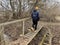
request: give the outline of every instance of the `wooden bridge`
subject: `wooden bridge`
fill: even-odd
[[[0,38],[1,42],[0,40],[0,45],[27,45],[32,41],[30,40],[34,40],[32,39],[37,35],[39,31],[41,31],[42,28],[48,25],[60,25],[60,23],[50,23],[39,21],[38,26],[38,30],[37,28],[36,32],[29,32],[26,34],[24,34],[25,25],[24,27],[25,23],[25,21],[28,20],[30,20],[30,18],[23,18],[25,19],[21,19],[9,22],[3,23],[0,24]],[[9,42],[6,40],[5,41],[3,34],[4,36],[4,26],[11,24],[17,23],[18,22],[22,22],[23,24],[23,28],[22,35],[23,35],[21,40],[20,38],[15,41]],[[50,29],[48,29],[48,30],[44,35],[42,38],[42,39],[39,45],[42,45],[43,43],[47,45],[51,45],[52,35],[50,31]],[[44,42],[45,38],[46,40],[46,36],[49,31],[50,36],[49,34],[49,38],[48,41],[49,39],[49,44],[45,43]],[[26,38],[28,39],[23,39]],[[24,42],[21,42],[22,41]]]

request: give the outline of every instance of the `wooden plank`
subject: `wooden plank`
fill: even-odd
[[[30,17],[28,18],[26,18],[13,21],[4,23],[0,23],[0,27],[2,25],[6,25],[15,23],[23,21],[30,19]]]
[[[40,24],[45,25],[60,25],[60,23],[59,22],[55,23],[51,22],[47,22],[39,21]]]
[[[4,36],[4,27],[2,26],[0,26],[0,31],[3,31],[1,32],[0,33],[0,41],[1,45],[5,45],[5,42],[3,34]]]
[[[43,26],[44,25],[40,25],[39,27],[40,28],[35,31],[36,32],[31,32],[25,35],[25,36],[29,38],[28,43],[27,41],[25,45],[28,45],[31,41],[37,34],[41,29]]]
[[[44,43],[44,45],[49,45],[51,44]]]
[[[28,45],[35,36],[36,36],[43,26],[44,25],[42,25],[38,26],[38,29],[34,32],[30,32],[27,34],[26,34],[21,38],[19,38],[19,39],[15,41],[10,43],[10,45],[17,45],[18,42],[20,45]]]
[[[46,37],[46,34],[45,34],[42,40],[39,44],[40,45],[42,45]]]
[[[24,29],[25,21],[23,21],[23,37],[24,35]]]
[[[50,38],[49,41],[49,45],[53,45],[52,44],[51,41],[52,43],[52,38],[53,36],[51,32],[51,30],[48,26],[47,28],[48,30],[50,35],[49,38]]]

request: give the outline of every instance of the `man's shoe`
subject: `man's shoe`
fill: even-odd
[[[31,26],[31,31],[35,32],[34,31],[34,28],[32,27]]]
[[[28,28],[28,31],[31,32],[31,30],[32,29]]]

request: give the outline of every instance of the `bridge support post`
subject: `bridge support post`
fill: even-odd
[[[23,21],[23,37],[24,35],[24,27],[25,23],[24,25],[25,21]]]
[[[49,45],[52,45],[52,36],[51,29],[47,27],[48,29],[49,35],[50,33],[49,39],[50,37],[49,41]]]
[[[0,26],[0,45],[5,45],[4,34],[4,27],[2,26]]]

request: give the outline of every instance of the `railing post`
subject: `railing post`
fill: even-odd
[[[25,21],[23,21],[23,37],[24,35],[24,27],[25,23],[24,25]]]
[[[50,34],[49,39],[50,37],[49,44],[52,45],[52,36],[51,29],[48,28],[49,34]]]
[[[0,25],[0,43],[1,45],[5,45],[4,34],[4,27]]]

